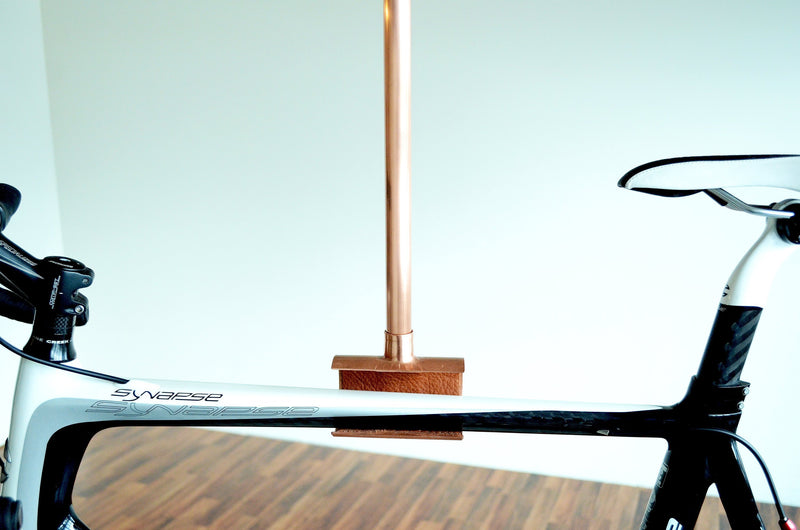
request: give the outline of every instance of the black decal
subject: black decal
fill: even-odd
[[[145,409],[146,408],[139,408],[137,403],[131,403],[127,412],[118,414],[118,416],[144,416],[149,414],[158,409],[162,409],[171,415],[178,415],[187,407],[184,406],[176,408],[163,405],[151,405]]]
[[[217,415],[221,416],[225,416],[246,415],[252,413],[255,409],[255,407],[222,407]]]
[[[123,401],[138,401],[139,399],[147,397],[158,400],[199,401],[218,402],[224,395],[220,393],[211,394],[203,392],[186,392],[160,391],[156,392],[150,391],[138,391],[134,389],[121,388],[114,391],[111,395],[113,397],[122,398]]]
[[[317,407],[293,407],[286,412],[286,415],[289,416],[301,417],[312,416],[319,410]]]
[[[209,416],[214,415],[219,408],[214,406],[203,406],[193,405],[186,407],[183,413],[184,415],[195,416]]]
[[[97,401],[90,406],[85,412],[96,413],[96,412],[105,413],[113,413],[120,412],[126,409],[128,407],[126,405],[111,401]]]
[[[156,394],[150,391],[142,391],[141,393],[137,393],[137,391],[132,389],[133,399],[127,399],[123,401],[136,401],[142,398],[146,395],[149,395],[150,399],[155,399]]]
[[[268,417],[277,416],[283,415],[288,409],[285,407],[260,407],[255,409],[254,413],[260,415]]]

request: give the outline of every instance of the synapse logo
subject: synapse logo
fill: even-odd
[[[684,529],[683,525],[673,518],[670,518],[667,524],[666,530],[682,530]]]

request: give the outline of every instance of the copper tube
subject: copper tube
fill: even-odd
[[[386,145],[386,194],[387,288],[387,335],[408,335],[412,333],[410,313],[411,291],[411,244],[410,240],[411,224],[410,123],[410,0],[384,0],[385,139]],[[385,355],[387,359],[399,360],[413,359],[410,337],[391,341],[387,336]]]

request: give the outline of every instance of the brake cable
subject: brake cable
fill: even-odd
[[[103,380],[118,384],[124,384],[130,380],[119,377],[89,370],[65,364],[55,362],[38,358],[31,355],[16,347],[0,336],[0,345],[1,345],[17,355],[27,360],[41,364],[49,367],[71,372],[81,375]]]
[[[0,288],[0,316],[29,324],[33,322],[35,311],[32,305],[12,291]],[[51,367],[119,384],[127,383],[128,379],[118,377],[88,370],[36,357],[13,345],[0,336],[0,345],[1,345],[22,358]],[[86,319],[85,315],[78,316]]]

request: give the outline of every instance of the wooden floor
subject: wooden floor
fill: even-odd
[[[289,529],[516,529],[637,529],[649,495],[649,490],[369,454],[196,429],[120,428],[102,432],[93,440],[79,474],[74,497],[77,514],[93,529],[243,529],[266,528]],[[707,499],[698,529],[729,529],[717,499]],[[777,528],[774,506],[761,507],[768,528]],[[789,517],[800,520],[800,510],[793,508]]]

